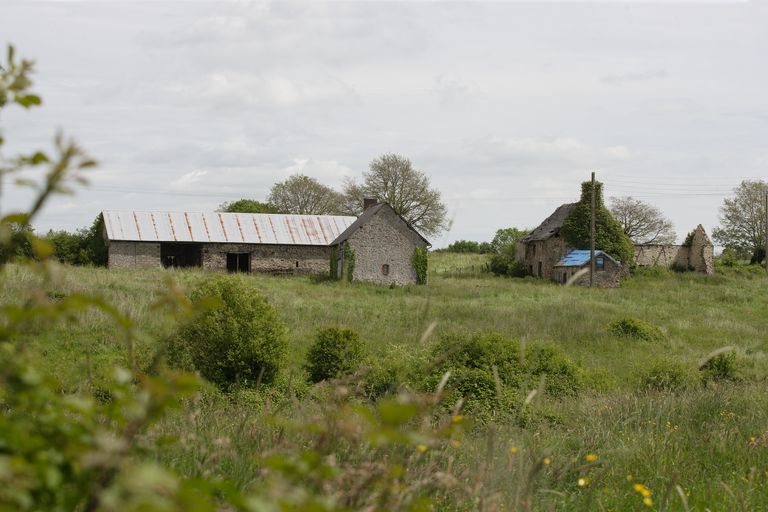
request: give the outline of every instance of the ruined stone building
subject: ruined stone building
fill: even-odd
[[[589,285],[590,281],[589,272],[583,272],[590,268],[590,250],[572,250],[561,259],[554,267],[554,279],[564,284],[570,280],[579,285]],[[601,250],[595,250],[595,263],[594,286],[606,288],[614,288],[619,286],[621,278],[627,275],[628,267]]]
[[[337,278],[342,278],[351,266],[351,280],[400,285],[417,284],[417,276],[413,261],[416,248],[426,249],[430,246],[429,242],[411,226],[387,204],[367,201],[364,213],[331,243],[335,253]]]
[[[567,244],[559,234],[563,224],[578,203],[562,204],[546,219],[528,235],[520,239],[516,246],[516,259],[523,264],[528,275],[563,283],[564,275],[571,276],[586,263],[587,267],[590,259],[583,261],[583,254]],[[689,236],[684,245],[635,245],[634,249],[636,264],[641,267],[652,266],[662,266],[693,270],[711,275],[714,271],[713,260],[715,247],[700,224]],[[605,265],[598,268],[595,282],[602,286],[611,286],[618,285],[618,279],[627,273],[626,266],[606,255]],[[614,270],[613,262],[617,263],[623,270]],[[578,258],[568,259],[571,254]],[[578,265],[570,265],[578,260]]]
[[[355,222],[356,217],[336,216],[181,212],[104,211],[105,238],[108,246],[108,266],[112,268],[133,267],[200,267],[212,270],[290,274],[329,272],[330,243]]]
[[[554,268],[556,264],[572,250],[560,236],[560,230],[565,220],[576,207],[578,203],[562,204],[554,212],[529,234],[518,241],[516,247],[516,259],[523,264],[528,275],[550,280],[558,280]]]
[[[689,234],[683,245],[661,245],[657,244],[635,245],[634,250],[636,263],[638,267],[662,266],[684,270],[686,269],[707,274],[714,274],[714,246],[702,225],[700,223],[693,232]]]

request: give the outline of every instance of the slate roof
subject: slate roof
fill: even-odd
[[[560,206],[546,219],[528,235],[521,239],[522,242],[542,241],[558,235],[565,220],[575,208],[578,203],[568,203]]]
[[[408,228],[418,235],[425,243],[427,246],[431,246],[431,243],[423,237],[423,236],[398,214],[392,208],[388,203],[379,203],[368,208],[344,231],[329,245],[337,245],[347,240],[347,239],[370,219],[380,211],[385,208],[392,210],[405,224]]]
[[[590,250],[572,250],[554,266],[557,267],[563,267],[582,266],[590,261]],[[595,250],[595,256],[601,256],[613,261],[616,265],[620,265],[618,261],[606,253],[601,250]]]
[[[259,214],[210,212],[127,211],[103,211],[107,239],[118,241],[169,242],[238,243],[327,246],[356,220],[353,216]]]

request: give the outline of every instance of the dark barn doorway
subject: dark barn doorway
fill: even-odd
[[[162,266],[166,268],[171,267],[183,268],[184,267],[200,267],[202,264],[202,257],[201,259],[202,249],[201,244],[189,243],[161,243],[160,245]]]
[[[228,272],[251,272],[251,253],[227,253],[227,268]]]

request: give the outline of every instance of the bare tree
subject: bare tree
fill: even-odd
[[[613,216],[618,220],[627,236],[636,244],[673,244],[677,237],[672,222],[664,216],[658,208],[646,202],[628,196],[626,197],[615,197],[610,199],[610,210]]]
[[[291,214],[312,214],[316,215],[339,214],[342,208],[343,199],[341,195],[331,188],[320,183],[313,178],[298,173],[281,182],[275,183],[271,189],[268,199],[268,203],[276,208],[280,213]]]
[[[363,182],[359,183],[352,179],[347,180],[344,185],[345,210],[352,215],[362,213],[364,198],[370,197],[387,203],[413,227],[427,236],[436,236],[447,228],[446,215],[447,211],[438,190],[430,186],[429,177],[424,173],[413,168],[409,159],[397,154],[385,154],[373,160],[369,166],[369,171],[363,173]]]
[[[713,238],[718,244],[735,249],[739,253],[744,256],[751,255],[753,262],[760,261],[764,258],[765,230],[765,213],[764,198],[768,190],[768,183],[761,180],[744,180],[734,190],[735,197],[724,199],[724,203],[720,209],[720,220],[721,226],[713,230]]]

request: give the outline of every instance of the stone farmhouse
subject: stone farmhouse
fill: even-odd
[[[382,284],[395,284],[399,285],[414,284],[418,282],[416,271],[413,264],[413,258],[417,248],[427,249],[431,244],[387,204],[366,200],[365,210],[351,225],[332,242],[336,259],[335,269],[337,273],[336,277],[341,279],[350,267],[349,258],[353,258],[351,280],[372,282]]]
[[[516,246],[516,259],[524,265],[528,275],[559,282],[563,282],[564,273],[570,276],[577,270],[573,265],[563,264],[571,261],[567,257],[574,251],[559,234],[565,220],[579,203],[569,203],[560,206],[532,232],[519,240]],[[683,245],[638,245],[634,247],[637,266],[664,266],[688,269],[707,274],[714,273],[713,259],[714,247],[703,227],[699,225],[691,234]],[[602,269],[597,268],[597,273],[606,272],[603,276],[595,276],[595,281],[604,287],[618,285],[618,279],[626,273],[626,269],[614,272],[613,267],[615,261],[611,258]],[[587,262],[581,261],[580,265],[589,265],[588,255]]]
[[[416,283],[411,260],[415,245],[424,247],[430,245],[385,203],[368,209],[358,218],[350,216],[260,214],[205,212],[132,211],[103,211],[105,238],[108,248],[108,267],[113,268],[150,267],[198,267],[213,271],[254,272],[276,274],[328,274],[335,248],[342,246],[354,247],[356,261],[353,280],[402,284]]]

